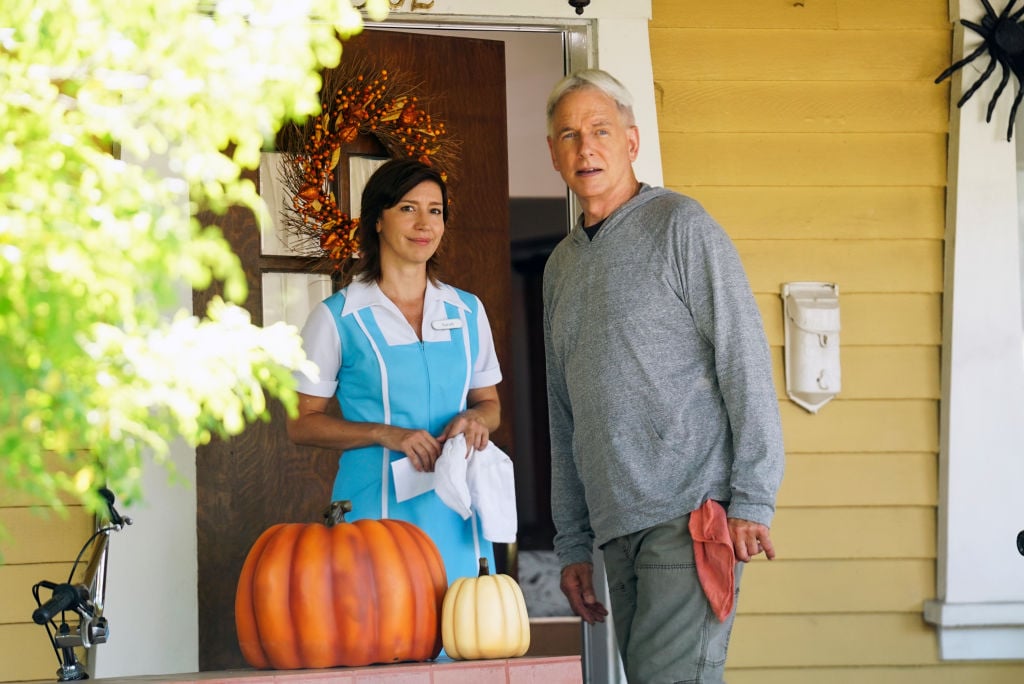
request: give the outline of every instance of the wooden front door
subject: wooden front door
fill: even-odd
[[[504,46],[500,41],[446,37],[401,32],[368,30],[345,43],[342,60],[356,59],[405,73],[430,96],[432,109],[446,122],[452,137],[460,141],[460,163],[450,182],[451,216],[444,239],[444,281],[480,296],[488,312],[505,378],[499,387],[503,408],[502,427],[491,439],[512,454],[511,434],[510,277],[508,222],[508,180]],[[276,522],[317,522],[329,501],[337,465],[338,453],[292,445],[286,436],[284,409],[275,404],[271,422],[255,424],[234,440],[213,442],[197,452],[198,538],[199,664],[202,671],[245,667],[237,642],[233,612],[236,583],[247,552],[260,533]],[[273,271],[309,269],[309,260],[262,256],[256,219],[247,212],[236,210],[216,219],[243,262],[251,292],[246,305],[256,322],[263,322],[262,273]],[[195,293],[196,311],[204,310],[211,292]]]

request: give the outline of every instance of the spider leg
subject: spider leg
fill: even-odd
[[[960,107],[969,100],[969,99],[981,86],[989,77],[994,70],[997,60],[992,56],[986,69],[970,88],[967,92],[965,92],[956,105]]]
[[[946,78],[950,76],[958,69],[964,66],[978,57],[983,52],[986,50],[987,46],[983,43],[970,54],[954,63],[940,74],[934,82],[939,83]]]
[[[1024,95],[1024,88],[1019,88],[1011,108],[1009,121],[1007,131],[1007,142],[1011,141],[1014,128],[1015,119],[1018,108]]]
[[[989,1],[990,0],[981,0],[981,1],[985,8],[988,15],[993,17],[997,16],[997,15]]]
[[[986,123],[991,122],[993,112],[998,99],[1008,83],[1010,75],[1010,71],[1005,64],[1001,64],[1001,73],[1002,75],[999,83],[995,90],[987,108]]]
[[[966,19],[961,19],[961,24],[970,29],[981,36],[987,41],[989,37],[987,29],[983,26],[974,22],[970,21]]]

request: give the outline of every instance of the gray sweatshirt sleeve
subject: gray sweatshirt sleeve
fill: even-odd
[[[774,514],[776,494],[782,479],[784,454],[777,398],[774,387],[770,355],[761,317],[739,257],[729,237],[707,213],[700,209],[686,221],[688,226],[674,233],[681,243],[675,252],[684,293],[697,327],[713,346],[718,383],[731,425],[734,454],[730,481],[731,497],[728,515],[770,526]]]
[[[592,561],[594,533],[591,527],[585,492],[573,455],[573,437],[574,425],[570,402],[564,375],[552,347],[550,323],[545,306],[544,332],[551,455],[551,510],[556,532],[554,547],[562,567],[575,563]]]

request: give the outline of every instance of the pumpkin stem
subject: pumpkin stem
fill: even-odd
[[[324,512],[323,516],[325,526],[330,527],[345,522],[345,514],[352,511],[352,503],[348,500],[333,501],[330,505]]]
[[[487,558],[481,557],[479,560],[479,571],[478,576],[485,576],[489,575],[489,566]]]

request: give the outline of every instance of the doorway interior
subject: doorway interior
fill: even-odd
[[[567,72],[577,55],[582,36],[560,27],[414,25],[384,24],[387,29],[503,41],[505,46],[509,195],[511,368],[502,369],[513,385],[513,435],[519,533],[511,569],[522,586],[531,617],[554,618],[573,615],[558,586],[559,570],[552,543],[554,529],[550,513],[550,464],[543,345],[541,287],[544,264],[553,248],[569,229],[573,211],[565,184],[551,164],[546,142],[546,100],[552,86]]]

